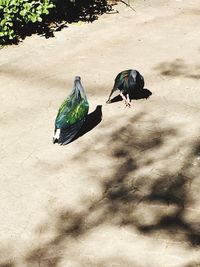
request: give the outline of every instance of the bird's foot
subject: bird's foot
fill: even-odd
[[[107,100],[106,102],[107,104],[111,103],[111,100]]]
[[[131,106],[131,105],[130,101],[125,100],[127,101],[125,101],[125,106],[130,108]]]

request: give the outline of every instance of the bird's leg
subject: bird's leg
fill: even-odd
[[[131,105],[131,103],[130,98],[128,93],[127,96],[127,106],[130,107]]]
[[[120,92],[120,95],[125,102],[125,105],[128,106],[127,100],[125,96],[124,96],[122,92]]]

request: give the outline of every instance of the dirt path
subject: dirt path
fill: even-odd
[[[119,266],[124,267],[196,267],[200,265],[200,199],[199,195],[200,141],[199,137],[200,83],[200,52],[199,21],[200,17],[199,0],[183,1],[138,1],[134,2],[135,12],[120,3],[116,8],[120,12],[116,14],[106,14],[93,23],[79,26],[73,25],[55,34],[55,38],[47,39],[36,36],[29,37],[22,44],[0,50],[0,92],[1,100],[0,111],[1,137],[0,166],[1,171],[0,190],[0,267],[89,267]],[[97,105],[102,105],[102,120],[98,125],[68,146],[63,147],[51,144],[54,121],[59,105],[71,89],[75,75],[80,75],[90,103],[90,112],[94,111]],[[133,100],[131,109],[125,108],[121,101],[109,105],[105,104],[116,74],[120,71],[129,68],[136,68],[145,76],[146,87],[153,93],[149,99]],[[96,123],[100,121],[101,113],[93,113]]]

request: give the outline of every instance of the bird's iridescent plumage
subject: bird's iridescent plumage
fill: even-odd
[[[87,116],[89,108],[89,106],[86,95],[82,86],[80,79],[80,77],[75,77],[74,85],[73,89],[71,93],[64,101],[61,105],[58,111],[58,113],[55,122],[55,131],[54,140],[53,138],[54,143],[57,142],[60,144],[66,144],[70,142],[75,136],[78,132],[83,124]],[[59,134],[55,133],[59,130]]]
[[[113,88],[110,94],[109,98],[107,102],[109,103],[112,95],[118,88],[122,94],[123,93],[125,95],[133,93],[135,91],[143,89],[144,85],[144,79],[142,75],[136,70],[128,69],[130,70],[125,70],[121,72],[116,76]]]

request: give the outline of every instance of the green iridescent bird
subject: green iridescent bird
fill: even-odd
[[[64,101],[60,107],[55,121],[55,128],[53,140],[53,143],[58,143],[62,145],[68,144],[76,135],[79,131],[83,124],[87,116],[89,108],[89,106],[85,92],[83,87],[81,83],[81,78],[77,76],[75,78],[74,85],[73,89],[71,93]]]
[[[130,107],[130,95],[134,93],[136,91],[143,89],[144,85],[144,80],[143,76],[136,70],[131,69],[120,72],[117,76],[116,76],[113,88],[107,101],[107,103],[111,103],[111,101],[110,99],[113,93],[117,90],[121,91],[120,92],[120,95],[125,102],[125,105]]]

